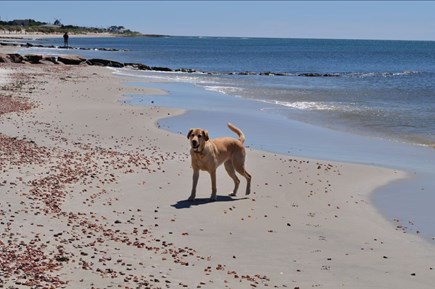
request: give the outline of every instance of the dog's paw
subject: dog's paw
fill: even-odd
[[[236,193],[230,193],[229,196],[235,197],[236,195]]]
[[[188,201],[193,202],[195,200],[195,196],[190,196],[188,199]]]
[[[213,202],[217,201],[217,196],[211,196],[210,199],[211,202]]]

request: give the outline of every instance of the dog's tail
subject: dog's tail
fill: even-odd
[[[230,130],[231,130],[239,136],[239,141],[243,144],[245,140],[245,137],[242,131],[241,130],[230,123],[227,124]]]

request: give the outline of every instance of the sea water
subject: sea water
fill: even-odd
[[[412,223],[411,231],[420,231],[429,239],[435,236],[435,227],[431,224],[435,216],[432,205],[435,201],[435,152],[433,148],[435,144],[435,42],[413,41],[390,41],[246,38],[179,37],[142,38],[71,38],[71,46],[91,48],[93,50],[74,50],[33,48],[31,53],[65,54],[79,54],[87,58],[103,58],[123,62],[141,63],[151,66],[196,69],[196,73],[138,71],[124,68],[115,70],[116,74],[134,76],[160,82],[141,84],[167,90],[168,96],[131,95],[130,103],[145,105],[159,105],[189,109],[185,115],[159,121],[162,127],[181,134],[200,120],[215,136],[228,134],[224,121],[234,121],[246,132],[248,145],[259,149],[300,156],[378,165],[407,171],[412,177],[381,189],[374,196],[374,200],[386,217]],[[42,39],[37,42],[46,45],[62,45],[61,39]],[[100,51],[100,47],[120,49],[120,51]]]
[[[275,113],[284,115],[288,118],[341,130],[349,130],[354,133],[379,136],[385,138],[431,146],[435,146],[435,42],[413,41],[394,41],[294,39],[245,38],[192,37],[124,38],[70,38],[71,46],[91,48],[114,48],[122,51],[81,50],[70,50],[66,53],[80,54],[88,58],[105,58],[125,63],[129,62],[140,63],[152,66],[164,66],[172,69],[185,68],[194,69],[204,73],[170,73],[154,76],[163,79],[193,83],[209,90],[278,105],[275,109]],[[41,39],[38,43],[47,44],[62,45],[62,38],[57,39]],[[52,48],[45,53],[54,53]],[[65,53],[62,48],[58,53]]]

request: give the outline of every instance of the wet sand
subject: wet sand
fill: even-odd
[[[11,82],[1,86],[0,95],[10,104],[0,111],[0,140],[1,162],[0,193],[2,197],[0,211],[1,219],[0,286],[26,288],[38,285],[57,288],[351,288],[433,288],[435,253],[432,245],[415,235],[406,233],[382,217],[371,202],[371,194],[376,188],[405,177],[403,172],[377,167],[306,159],[263,152],[247,148],[247,170],[253,175],[252,194],[247,197],[242,194],[245,184],[243,179],[238,197],[228,197],[233,183],[221,167],[218,173],[218,202],[209,202],[210,182],[208,173],[201,173],[197,194],[198,200],[192,203],[186,201],[190,192],[192,175],[187,137],[159,129],[155,124],[159,119],[180,114],[184,111],[153,106],[131,106],[123,101],[127,94],[162,93],[158,90],[122,85],[130,79],[113,76],[107,68],[31,65],[7,65]]]

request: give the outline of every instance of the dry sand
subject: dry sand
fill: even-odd
[[[384,219],[369,201],[372,190],[406,175],[401,172],[375,167],[302,159],[247,149],[247,168],[253,177],[252,193],[248,198],[242,195],[246,182],[242,180],[239,197],[229,198],[233,183],[221,167],[218,174],[218,202],[209,202],[210,180],[206,172],[200,176],[196,203],[185,202],[190,193],[192,176],[186,136],[172,134],[157,128],[155,124],[159,118],[177,114],[181,111],[156,107],[132,107],[121,102],[126,93],[147,93],[147,89],[122,86],[125,79],[114,77],[107,68],[88,67],[8,65],[11,75],[15,81],[1,88],[0,95],[18,112],[0,111],[0,170],[1,220],[0,243],[0,288],[27,288],[38,285],[48,288],[342,288],[434,288],[435,251],[433,246],[415,235],[405,233],[401,226]]]

